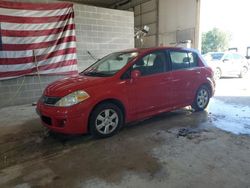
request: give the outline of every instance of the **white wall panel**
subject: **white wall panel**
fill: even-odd
[[[159,0],[159,44],[169,45],[170,43],[177,42],[185,40],[192,40],[192,47],[198,47],[199,35],[198,31],[199,19],[199,6],[199,0]],[[173,33],[175,33],[175,38],[173,37]]]

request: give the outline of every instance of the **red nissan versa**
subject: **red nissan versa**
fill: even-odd
[[[195,111],[200,111],[205,109],[214,93],[215,84],[212,70],[206,64],[199,53],[192,49],[162,47],[157,48],[143,49],[135,49],[113,53],[103,58],[76,76],[66,78],[56,81],[48,86],[45,90],[37,105],[37,111],[41,118],[43,125],[55,132],[59,132],[69,134],[85,133],[89,132],[96,137],[107,137],[115,134],[124,124],[165,112],[191,105]]]

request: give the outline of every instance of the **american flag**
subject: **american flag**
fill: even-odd
[[[76,43],[74,17],[73,4],[69,3],[31,3],[9,2],[0,0],[0,80],[18,77],[20,76],[34,74],[50,74],[69,75],[78,73],[77,68]]]

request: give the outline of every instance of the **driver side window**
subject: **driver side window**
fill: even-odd
[[[138,70],[140,71],[142,76],[145,76],[165,72],[166,68],[167,61],[166,60],[166,56],[164,52],[154,52],[145,56],[139,60],[133,65],[132,70]]]

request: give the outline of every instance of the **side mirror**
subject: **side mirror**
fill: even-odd
[[[131,77],[132,79],[136,79],[141,76],[141,72],[138,70],[133,70],[131,73]]]
[[[229,59],[223,59],[224,64],[225,63],[229,61]]]

